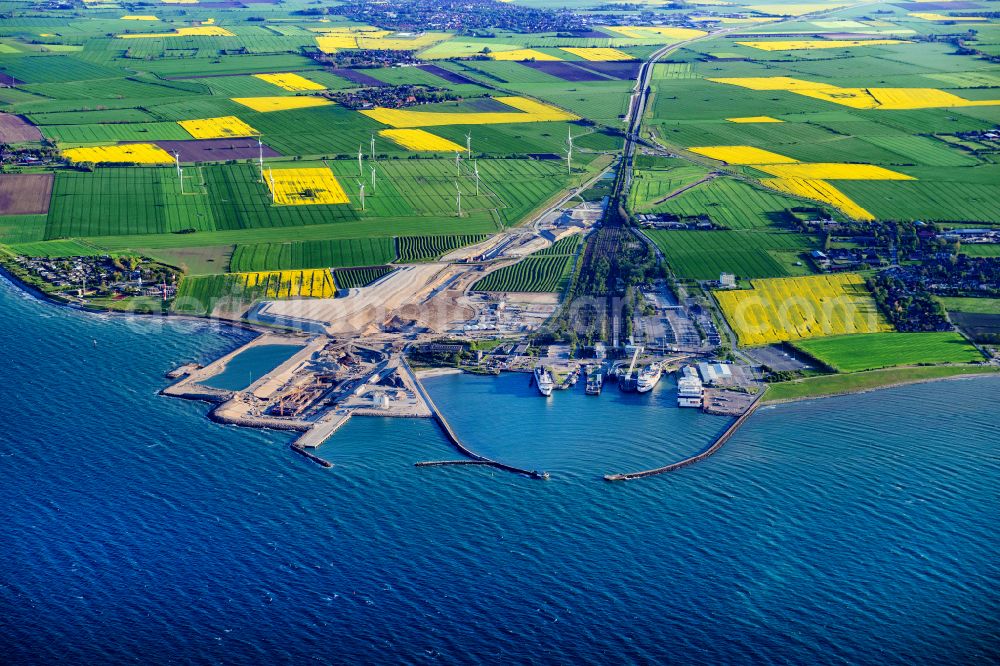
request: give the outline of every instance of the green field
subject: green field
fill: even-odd
[[[843,374],[818,376],[796,381],[770,385],[764,402],[791,401],[860,392],[909,383],[929,381],[964,375],[974,375],[996,373],[998,369],[992,366],[944,366],[908,367]]]
[[[690,279],[703,280],[718,279],[721,272],[732,273],[740,278],[783,277],[810,273],[803,255],[812,249],[811,237],[800,233],[761,230],[753,231],[644,230],[643,233],[659,247],[673,270],[678,276]]]
[[[229,270],[237,272],[337,267],[370,266],[392,262],[396,257],[393,238],[362,238],[355,239],[238,245],[233,254]]]
[[[475,283],[471,289],[478,291],[530,292],[561,292],[566,286],[583,243],[583,236],[575,234],[560,239],[548,247],[534,253],[515,264],[497,269]]]
[[[473,285],[473,289],[479,291],[534,292],[557,292],[563,289],[569,277],[573,262],[572,256],[532,256],[524,259],[516,264],[499,269],[491,273]]]
[[[394,268],[387,266],[375,266],[373,267],[339,269],[334,271],[334,279],[339,289],[348,289],[366,286],[386,275],[392,272]]]
[[[451,236],[419,236],[401,237],[397,239],[397,251],[399,263],[407,263],[432,261],[447,253],[464,246],[479,243],[487,239],[488,235],[453,235]]]
[[[768,191],[731,178],[716,178],[695,186],[676,197],[660,203],[653,200],[643,207],[642,212],[671,214],[683,218],[697,218],[705,215],[715,224],[731,230],[751,229],[776,226],[791,221],[791,210],[812,211],[815,217],[820,215],[820,210],[801,201]],[[672,180],[668,170],[665,186],[657,186],[658,197],[665,196],[677,188],[698,181],[697,170],[689,168],[681,171],[679,180]]]
[[[960,312],[974,314],[1000,315],[1000,299],[991,298],[939,297],[939,300],[947,311],[952,312]]]
[[[794,347],[817,359],[834,370],[841,372],[854,372],[909,365],[974,363],[984,361],[982,354],[959,334],[952,332],[930,332],[926,333],[880,333],[816,338],[794,342]]]

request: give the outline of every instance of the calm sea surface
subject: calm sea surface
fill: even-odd
[[[622,396],[612,387],[596,400],[573,390],[544,401],[530,390],[526,376],[434,378],[426,384],[461,436],[482,453],[553,475],[547,483],[480,468],[413,468],[414,461],[456,458],[432,421],[356,418],[320,449],[337,467],[327,471],[288,451],[289,434],[220,426],[205,419],[206,405],[159,397],[164,372],[185,361],[208,361],[247,340],[243,334],[187,322],[169,324],[76,313],[33,300],[0,281],[3,427],[0,431],[0,660],[5,663],[532,663],[996,663],[1000,656],[1000,486],[999,381],[992,378],[926,385],[761,410],[714,458],[679,472],[627,484],[605,484],[601,475],[662,464],[700,450],[728,421],[672,407],[673,385],[665,381],[652,396]]]

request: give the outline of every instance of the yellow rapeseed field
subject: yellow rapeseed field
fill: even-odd
[[[349,198],[332,172],[324,167],[285,169],[269,171],[265,179],[274,196],[274,202],[279,205],[293,205],[342,204],[349,203]]]
[[[687,149],[692,152],[733,165],[748,165],[798,163],[796,159],[755,147],[737,145],[739,146],[712,146],[694,147]]]
[[[748,6],[749,9],[765,14],[769,14],[779,16],[799,16],[813,13],[821,11],[829,11],[846,6],[846,3],[796,3],[794,4],[760,4]]]
[[[873,39],[871,40],[808,40],[792,41],[788,40],[770,41],[739,41],[738,44],[761,50],[772,51],[809,50],[822,49],[847,48],[853,47],[885,45],[908,43],[904,40],[884,39]]]
[[[406,36],[402,33],[394,33],[372,37],[365,34],[358,34],[358,42],[359,48],[385,50],[418,50],[449,39],[453,37],[451,33],[437,32],[425,32]]]
[[[363,34],[370,37],[383,37],[391,34],[391,31],[378,28],[374,26],[366,25],[359,25],[355,26],[337,26],[329,27],[309,28],[310,31],[320,33],[326,35],[340,35],[344,34],[357,35]]]
[[[159,164],[174,163],[174,157],[155,144],[139,143],[135,144],[112,145],[74,148],[61,151],[62,156],[73,162],[117,163]]]
[[[757,167],[762,171],[779,178],[835,180],[915,180],[912,176],[887,169],[876,165],[866,164],[822,163],[800,163],[796,164],[785,164]]]
[[[300,96],[279,96],[275,97],[257,97],[231,98],[231,100],[258,112],[270,112],[333,105],[333,102],[322,97]]]
[[[336,286],[330,270],[326,269],[310,269],[306,270],[280,271],[238,273],[231,274],[236,281],[246,288],[259,290],[265,299],[275,299],[300,297],[323,298],[333,298],[336,294]]]
[[[988,22],[989,18],[976,16],[951,16],[928,12],[912,12],[907,15],[929,21],[946,21],[967,22],[971,21],[982,22]]]
[[[164,38],[186,36],[225,36],[232,37],[236,35],[220,26],[208,26],[187,27],[175,29],[172,33],[129,33],[116,35],[119,38],[125,39],[144,38]]]
[[[491,59],[499,61],[523,61],[527,60],[544,61],[560,61],[562,59],[554,55],[532,49],[516,49],[507,51],[493,51],[488,55]]]
[[[316,44],[320,51],[327,54],[333,54],[342,49],[354,49],[358,48],[356,36],[351,34],[331,34],[319,36],[315,38]]]
[[[803,277],[753,280],[751,290],[718,291],[714,292],[727,320],[737,335],[741,345],[754,346],[832,335],[885,332],[892,330],[865,286],[863,278],[856,274],[829,274]]]
[[[606,26],[604,29],[632,39],[649,39],[666,38],[669,40],[685,40],[703,36],[709,33],[704,31],[695,29],[661,26]]]
[[[253,136],[259,134],[258,131],[235,116],[226,116],[213,118],[177,121],[194,139],[209,139]]]
[[[635,57],[613,48],[591,48],[569,47],[561,47],[561,50],[579,57],[587,61],[610,62],[635,60]]]
[[[452,125],[477,125],[577,120],[579,117],[556,107],[522,97],[496,97],[495,100],[517,109],[521,112],[481,112],[459,113],[424,111],[417,111],[402,109],[376,108],[359,112],[383,124],[398,128],[410,128]]]
[[[931,88],[843,88],[838,86],[787,77],[768,77],[709,78],[710,81],[743,87],[753,90],[764,91],[783,90],[857,109],[899,110],[904,109],[921,109],[999,105],[1000,100],[968,100],[942,90]]]
[[[156,21],[160,20],[155,16],[149,15],[127,15],[120,17],[120,20],[147,21]]]
[[[726,118],[727,121],[735,123],[781,123],[785,121],[768,116],[753,116],[749,117],[742,117]]]
[[[821,201],[834,207],[855,220],[872,221],[876,218],[868,211],[857,204],[837,188],[825,181],[813,179],[781,178],[774,179],[761,179],[760,184],[786,194]]]
[[[733,17],[701,16],[690,16],[689,19],[694,22],[717,22],[723,24],[739,24],[762,23],[771,22],[779,19],[772,17],[745,17],[741,18]]]
[[[279,87],[285,90],[295,92],[325,90],[324,86],[295,73],[270,73],[268,74],[253,74],[254,77]]]
[[[466,147],[421,129],[387,129],[379,131],[379,135],[387,138],[399,145],[409,150],[416,151],[459,152],[465,152]]]

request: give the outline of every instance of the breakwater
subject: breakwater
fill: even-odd
[[[465,446],[442,413],[437,407],[426,390],[413,371],[405,357],[401,357],[400,365],[406,372],[412,381],[414,386],[428,407],[447,438],[458,451],[470,459],[470,463],[490,466],[501,470],[526,476],[536,479],[549,479],[549,473],[541,471],[524,469],[502,463],[478,454]],[[459,464],[465,461],[440,461],[442,462],[417,463],[417,466],[434,466]]]
[[[639,479],[674,471],[708,458],[719,450],[746,421],[760,405],[766,392],[766,387],[756,397],[745,412],[739,417],[706,449],[700,453],[680,461],[661,467],[637,472],[621,474],[609,474],[604,476],[606,481],[623,481]]]
[[[334,464],[314,454],[298,443],[293,443],[289,446],[293,451],[299,454],[324,468],[332,468]]]

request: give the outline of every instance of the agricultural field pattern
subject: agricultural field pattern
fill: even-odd
[[[788,344],[837,373],[923,363],[964,363],[982,356],[951,323],[975,318],[974,335],[992,335],[996,294],[959,280],[935,294],[935,322],[914,329],[898,314],[915,300],[909,275],[925,262],[997,262],[1000,253],[1000,1],[943,3],[721,3],[625,5],[610,14],[582,0],[558,8],[536,0],[472,3],[449,25],[414,26],[375,3],[243,2],[70,2],[51,7],[11,0],[0,18],[0,259],[15,272],[29,261],[129,256],[177,271],[173,284],[161,284],[165,311],[206,316],[222,298],[243,305],[274,299],[332,299],[380,280],[400,265],[447,262],[449,255],[527,227],[562,203],[604,205],[597,230],[546,243],[546,248],[485,269],[462,288],[490,299],[525,292],[555,293],[564,301],[588,288],[601,296],[630,291],[621,247],[647,248],[664,283],[685,288],[713,310],[733,347]],[[562,28],[536,32],[517,17],[545,15]],[[87,287],[58,279],[45,287],[70,298]],[[593,279],[598,255],[616,272],[614,280]]]

